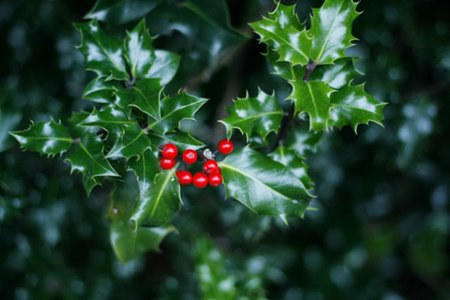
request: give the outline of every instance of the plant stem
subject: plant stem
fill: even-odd
[[[288,111],[285,115],[282,120],[281,126],[278,132],[277,137],[274,143],[267,149],[267,153],[270,153],[276,149],[281,145],[283,144],[286,138],[289,131],[289,127],[293,122],[295,114],[295,102],[294,104],[293,102]],[[310,62],[306,67],[306,71],[303,77],[303,81],[308,81],[312,73],[317,66],[318,65],[314,62]],[[295,74],[294,72],[291,73]]]

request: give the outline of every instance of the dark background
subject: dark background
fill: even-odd
[[[384,128],[376,125],[361,128],[357,136],[349,129],[337,130],[327,135],[315,155],[309,158],[318,198],[313,204],[317,211],[309,211],[304,220],[293,220],[288,228],[278,220],[252,215],[235,201],[223,201],[221,195],[198,195],[191,191],[185,194],[186,204],[174,221],[179,231],[164,240],[161,253],[150,253],[127,264],[118,263],[109,245],[106,212],[108,205],[108,187],[97,189],[91,197],[86,197],[79,175],[70,175],[68,164],[57,158],[49,160],[34,153],[21,151],[6,132],[26,128],[31,120],[66,119],[72,111],[91,107],[80,95],[91,75],[84,70],[82,57],[73,46],[79,43],[79,36],[71,24],[80,21],[93,5],[87,1],[63,0],[0,1],[0,220],[0,299],[196,299],[201,297],[199,288],[200,264],[205,263],[204,247],[217,247],[223,255],[222,271],[235,279],[237,294],[270,299],[450,299],[449,245],[450,95],[450,7],[448,1],[422,0],[360,1],[359,10],[365,13],[355,21],[353,33],[360,41],[350,52],[360,57],[356,64],[365,73],[366,89],[380,100],[390,102],[385,111]],[[183,1],[166,1],[145,15],[152,35],[159,34],[156,45],[183,55],[181,70],[169,88],[176,89],[183,87],[211,99],[199,119],[205,124],[196,129],[197,136],[212,140],[224,131],[215,121],[224,115],[224,106],[247,89],[254,93],[259,84],[267,93],[274,89],[279,96],[288,93],[286,85],[270,74],[261,52],[265,51],[246,25],[274,7],[272,1],[258,0],[243,1],[231,0],[227,2],[232,26],[241,34],[228,29],[220,17],[213,16],[221,28],[204,24],[198,15],[186,13],[179,4]],[[308,15],[310,6],[318,7],[322,1],[299,1],[298,9],[302,18]],[[108,30],[119,34],[136,23],[116,24],[112,18],[107,23]],[[174,20],[182,20],[191,30],[189,34],[179,33],[173,25]],[[219,53],[210,52],[217,38],[222,44]],[[208,1],[209,5],[220,7],[219,1]],[[212,15],[217,10],[207,9]]]

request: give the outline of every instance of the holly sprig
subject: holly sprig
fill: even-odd
[[[174,94],[168,94],[165,87],[175,76],[181,59],[177,54],[154,48],[154,39],[147,30],[145,22],[141,21],[121,39],[105,32],[96,19],[74,26],[82,34],[79,49],[84,56],[86,68],[96,74],[83,92],[83,97],[93,103],[91,111],[74,112],[68,121],[32,122],[27,130],[11,132],[23,149],[35,151],[48,156],[60,156],[71,165],[71,170],[81,173],[87,193],[107,181],[115,183],[108,215],[111,225],[111,243],[118,257],[124,262],[149,249],[157,249],[165,236],[175,229],[170,222],[183,204],[181,186],[190,185],[187,171],[180,167],[181,161],[161,156],[162,147],[170,143],[181,152],[192,151],[212,152],[200,141],[181,128],[180,122],[185,119],[195,119],[195,114],[208,100],[181,90]],[[276,9],[261,20],[250,24],[254,31],[267,46],[266,56],[275,74],[288,82],[293,88],[286,100],[259,89],[257,95],[236,99],[229,109],[229,115],[220,121],[225,127],[228,141],[237,130],[245,136],[247,144],[239,147],[216,163],[218,171],[213,182],[205,175],[202,180],[215,186],[224,184],[227,197],[235,199],[257,214],[276,216],[286,221],[291,217],[303,217],[312,198],[313,183],[307,173],[306,154],[314,150],[323,133],[334,127],[350,126],[356,131],[359,125],[371,122],[381,124],[384,105],[365,92],[363,85],[354,85],[353,80],[358,76],[351,57],[346,56],[346,49],[352,45],[351,24],[358,15],[355,2],[344,0],[326,0],[321,8],[313,10],[309,28],[298,20],[294,7],[278,3]],[[299,126],[306,116],[309,120],[309,130]],[[281,100],[290,101],[289,108],[284,110]],[[199,188],[204,184],[193,184]],[[163,163],[162,159],[172,159]]]

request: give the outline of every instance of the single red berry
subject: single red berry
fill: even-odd
[[[197,172],[193,177],[193,183],[195,187],[199,188],[203,188],[207,186],[208,182],[208,176],[205,174],[201,172]]]
[[[223,176],[219,173],[213,173],[215,174],[210,174],[208,180],[209,180],[209,184],[214,187],[221,185],[223,180],[222,177]]]
[[[172,169],[175,165],[176,161],[174,159],[164,158],[160,158],[160,167],[165,170],[167,170]]]
[[[193,178],[191,172],[184,170],[178,170],[176,173],[177,178],[180,185],[188,185],[192,183]]]
[[[228,140],[221,140],[218,145],[218,149],[222,154],[226,155],[230,154],[233,150],[234,149],[234,145],[233,145],[232,141]]]
[[[170,144],[165,144],[162,148],[161,153],[164,158],[172,159],[176,158],[176,157],[178,153],[178,149],[176,145],[169,143]]]
[[[184,161],[188,164],[192,164],[196,162],[198,156],[196,151],[191,149],[188,149],[184,151],[182,155]]]
[[[210,159],[206,161],[203,166],[203,169],[205,173],[210,174],[216,173],[220,171],[220,169],[216,161],[211,159]]]

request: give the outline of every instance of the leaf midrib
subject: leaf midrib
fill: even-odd
[[[193,106],[203,102],[204,101],[197,101],[184,106],[175,110],[172,110],[171,112],[164,116],[160,119],[157,120],[148,126],[149,129],[151,129],[157,124],[163,121],[169,117],[170,116],[174,114],[191,106]],[[184,118],[183,118],[181,119],[186,119]],[[186,118],[188,118],[187,116]]]
[[[177,167],[176,165],[171,171],[167,173],[166,177],[157,195],[155,205],[153,205],[153,207],[150,213],[150,217],[152,217],[156,211],[156,210],[159,205],[160,201],[168,183],[170,182],[170,179],[173,175],[174,174]]]
[[[269,115],[283,115],[283,112],[279,111],[275,112],[270,112],[262,113],[254,115],[251,116],[246,118],[242,118],[232,124],[237,124],[253,119],[264,116]]]

